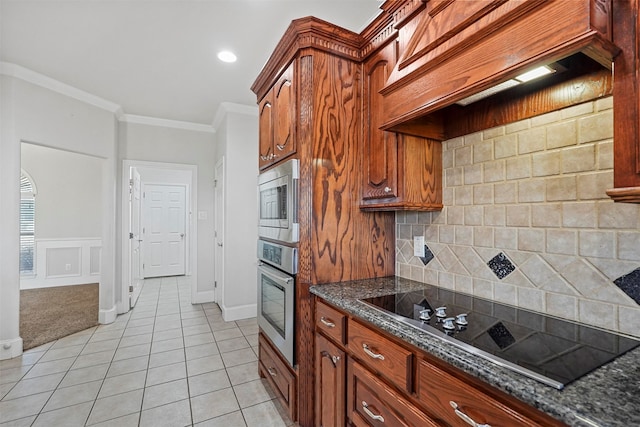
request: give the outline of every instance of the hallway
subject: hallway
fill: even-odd
[[[292,424],[257,374],[258,329],[255,318],[225,323],[218,305],[212,303],[192,305],[190,301],[190,281],[184,277],[146,279],[136,307],[127,314],[120,315],[114,323],[95,327],[27,351],[21,357],[0,361],[0,426],[159,426],[286,426]]]

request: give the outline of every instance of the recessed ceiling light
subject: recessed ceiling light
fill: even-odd
[[[224,62],[231,63],[235,62],[237,59],[236,55],[229,51],[220,51],[217,56],[220,60]]]
[[[546,75],[551,74],[556,71],[548,66],[542,66],[537,68],[536,68],[520,75],[515,78],[517,80],[524,83]]]

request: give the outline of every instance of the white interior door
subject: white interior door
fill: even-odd
[[[215,275],[214,302],[219,303],[223,302],[222,293],[224,282],[224,205],[224,157],[215,166],[215,243]]]
[[[130,263],[130,286],[129,291],[130,308],[134,307],[141,292],[143,276],[142,270],[143,258],[141,224],[141,220],[142,194],[140,172],[135,168],[131,168],[130,192],[131,196],[130,201],[130,252],[131,256]]]
[[[143,202],[144,216],[143,239],[144,253],[143,274],[145,278],[151,277],[172,276],[185,274],[186,201],[185,197],[186,191],[185,186],[179,185],[169,185],[143,184]]]

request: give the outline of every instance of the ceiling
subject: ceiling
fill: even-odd
[[[257,100],[250,87],[292,20],[306,16],[315,16],[357,32],[361,31],[379,11],[381,0],[66,0],[0,0],[0,61],[26,68],[121,106],[123,114],[211,125],[221,102],[255,106]],[[222,49],[232,50],[239,58],[234,64],[221,63],[215,55]]]

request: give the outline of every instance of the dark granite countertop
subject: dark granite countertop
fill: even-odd
[[[640,426],[640,348],[631,351],[566,386],[563,390],[559,390],[487,361],[466,351],[462,350],[443,340],[394,319],[358,300],[368,298],[422,289],[426,286],[421,283],[396,277],[382,278],[313,286],[311,292],[352,315],[368,321],[397,337],[490,384],[571,426],[591,427]]]

